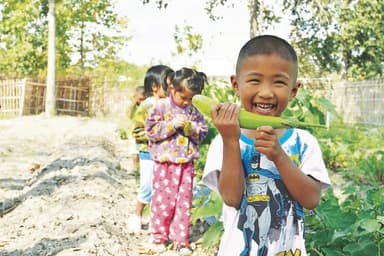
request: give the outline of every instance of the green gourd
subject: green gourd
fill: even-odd
[[[287,128],[291,127],[302,128],[315,127],[322,128],[326,128],[326,126],[318,124],[306,123],[308,122],[302,122],[292,118],[284,117],[270,116],[262,115],[250,112],[240,108],[239,119],[239,123],[241,128],[250,129],[255,129],[261,126],[270,126],[274,128]],[[197,109],[205,116],[209,118],[211,117],[211,108],[219,103],[211,98],[203,95],[196,95],[192,98],[192,102]]]

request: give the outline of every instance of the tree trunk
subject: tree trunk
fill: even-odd
[[[257,9],[258,9],[257,5],[258,1],[256,0],[249,0],[248,3],[248,7],[250,14],[250,22],[249,20],[250,28],[250,38],[253,38],[257,33]]]
[[[340,80],[346,80],[347,78],[347,72],[349,64],[348,63],[348,59],[347,55],[344,51],[346,50],[343,48],[340,54],[340,64],[341,62],[340,71]]]
[[[263,7],[264,8],[263,0],[248,0],[248,8],[250,12],[250,38],[252,38],[263,33],[264,31],[263,27],[264,17]]]
[[[55,66],[55,62],[56,58],[55,57],[55,0],[49,0],[48,24],[48,65],[47,70],[46,93],[45,112],[48,116],[52,116],[56,115],[56,97],[55,74],[56,70]]]

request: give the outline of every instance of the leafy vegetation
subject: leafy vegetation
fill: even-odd
[[[125,36],[122,32],[126,25],[126,20],[119,18],[113,8],[113,2],[108,0],[86,1],[65,0],[56,2],[55,6],[56,12],[56,63],[58,75],[66,75],[69,70],[79,75],[84,75],[87,68],[94,67],[105,60],[116,59],[117,51],[129,41],[129,37]],[[13,77],[45,77],[47,66],[47,29],[48,0],[30,1],[0,0],[0,33],[1,37],[0,56],[2,63],[0,67],[0,76]]]
[[[271,28],[278,28],[283,25],[282,21],[289,17],[288,21],[291,25],[290,42],[297,48],[300,61],[300,73],[307,77],[333,77],[350,80],[377,79],[384,75],[383,59],[384,29],[382,22],[384,18],[384,2],[379,0],[340,1],[336,2],[327,0],[311,1],[307,0],[303,1],[281,0],[280,4],[261,0],[236,1],[232,0],[205,0],[205,7],[208,16],[215,20],[220,18],[214,13],[217,9],[246,3],[249,9],[250,25],[250,36],[261,34]],[[117,55],[119,49],[128,44],[130,38],[122,32],[128,26],[127,17],[119,17],[114,7],[114,1],[103,0],[87,1],[64,0],[56,2],[56,55],[58,76],[71,75],[97,74],[94,68],[100,65],[104,66],[115,61],[120,61]],[[48,0],[26,1],[0,0],[0,58],[2,62],[0,69],[0,76],[13,77],[31,76],[44,78],[47,66],[47,22]],[[195,58],[202,48],[204,41],[196,28],[188,24],[178,24],[175,28],[174,38],[176,43],[175,55],[184,54]],[[168,0],[140,0],[144,4],[153,4],[160,9],[166,8],[173,2]],[[191,66],[200,61],[193,59]]]
[[[334,179],[333,184],[335,190],[329,190],[323,197],[321,202],[312,215],[307,216],[307,241],[310,251],[315,255],[382,255],[384,251],[384,206],[381,201],[384,194],[384,163],[383,146],[377,143],[383,139],[384,127],[368,127],[345,125],[340,124],[325,131],[318,131],[317,135],[323,150],[323,154],[329,170]]]
[[[382,23],[384,19],[384,2],[380,0],[339,1],[321,0],[316,1],[308,0],[299,1],[285,0],[277,1],[253,0],[240,1],[235,0],[205,0],[207,15],[213,20],[221,19],[214,11],[224,6],[231,8],[232,6],[246,3],[249,11],[251,37],[264,33],[271,28],[277,28],[282,25],[282,20],[288,20],[291,26],[291,31],[289,37],[291,42],[298,50],[298,55],[301,63],[300,72],[308,77],[315,77],[336,76],[340,79],[354,80],[375,79],[382,77],[384,73],[383,61],[384,49],[378,46],[384,45],[384,27]],[[142,0],[143,4],[153,3],[159,8],[165,8],[173,2],[168,0]]]

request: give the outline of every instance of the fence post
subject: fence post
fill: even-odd
[[[19,106],[19,116],[22,116],[24,114],[25,98],[25,93],[27,84],[27,80],[25,77],[23,80],[22,78],[21,89],[21,95],[18,97],[20,97]]]
[[[327,111],[326,114],[326,128],[330,128],[331,124],[332,114],[330,111]]]

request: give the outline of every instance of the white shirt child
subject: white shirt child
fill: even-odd
[[[223,204],[223,217],[224,230],[219,249],[218,256],[251,255],[263,256],[276,255],[289,255],[302,256],[306,255],[304,236],[304,216],[303,207],[291,197],[281,179],[280,175],[273,162],[269,161],[266,156],[255,151],[254,141],[241,133],[240,144],[245,183],[245,189],[240,209],[236,209]],[[281,146],[294,163],[302,172],[320,181],[322,190],[329,187],[331,183],[323,160],[321,150],[315,137],[305,130],[291,128],[287,130],[280,139]],[[219,134],[212,142],[208,151],[206,164],[204,169],[203,182],[213,190],[218,191],[218,174],[222,167],[223,142]]]

